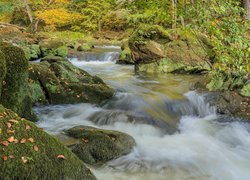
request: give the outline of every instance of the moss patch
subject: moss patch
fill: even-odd
[[[95,165],[102,164],[108,161],[130,153],[135,143],[134,139],[130,136],[124,133],[113,131],[97,129],[92,127],[84,126],[77,126],[66,131],[67,135],[75,138],[79,138],[79,143],[71,145],[72,151],[81,159],[85,162],[89,164]]]
[[[6,73],[7,69],[6,71],[6,64],[5,57],[1,50],[0,51],[0,98],[1,96],[1,91],[3,80],[5,79]]]
[[[17,116],[15,113],[0,106],[0,145],[1,149],[0,166],[0,177],[7,179],[85,179],[90,180],[95,178],[90,171],[73,153],[55,139],[40,129],[30,122]]]

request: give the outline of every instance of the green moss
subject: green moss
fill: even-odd
[[[41,58],[41,53],[40,46],[36,44],[33,44],[28,46],[26,45],[21,46],[21,47],[25,53],[26,58],[29,60],[34,60],[39,58],[40,56]]]
[[[75,138],[79,138],[79,143],[75,144],[76,145],[71,145],[72,151],[81,159],[85,162],[89,164],[96,165],[102,164],[108,161],[130,153],[132,149],[135,144],[135,142],[133,138],[127,134],[115,131],[104,130],[98,129],[92,127],[84,126],[77,126],[66,131],[67,134]]]
[[[250,97],[250,83],[249,83],[245,85],[241,90],[240,94],[243,96]]]
[[[2,48],[2,52],[6,55],[5,56],[7,71],[2,91],[2,97],[0,101],[4,106],[18,113],[20,116],[25,117],[31,118],[33,117],[31,112],[32,104],[29,92],[28,79],[28,61],[25,56],[23,50],[18,47],[7,44],[3,44]]]
[[[77,51],[88,51],[92,49],[92,46],[88,44],[82,44],[84,45],[80,45],[77,49]]]
[[[0,167],[0,177],[4,177],[4,179],[66,179],[83,179],[90,180],[95,178],[89,169],[85,167],[82,161],[77,158],[73,153],[55,139],[36,126],[32,123],[28,121],[17,116],[15,113],[0,106],[0,130],[1,142],[7,141],[12,135],[16,142],[9,142],[8,146],[6,146],[2,143],[0,143],[1,150]],[[58,158],[58,155],[63,155],[65,159]],[[10,128],[5,125],[8,123],[12,124]],[[22,139],[26,139],[26,143],[21,143]]]
[[[39,82],[37,81],[33,82],[35,81],[33,81],[29,83],[30,87],[32,104],[37,104],[35,103],[42,104],[46,104],[48,103],[46,98],[45,93],[42,88]]]
[[[1,98],[1,93],[2,83],[5,78],[6,74],[6,70],[7,72],[6,68],[6,64],[5,57],[1,50],[0,51],[0,96]]]
[[[55,55],[62,57],[66,57],[68,54],[68,48],[66,46],[62,46],[58,48],[54,51],[56,51]]]

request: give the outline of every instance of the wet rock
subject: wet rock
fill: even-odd
[[[94,175],[90,171],[79,158],[57,140],[30,122],[17,116],[14,112],[6,109],[0,105],[0,147],[2,151],[0,161],[0,177],[4,177],[4,179],[68,179],[83,179],[90,180],[95,179]]]
[[[68,47],[64,45],[64,43],[60,41],[56,40],[52,40],[48,39],[39,43],[42,54],[43,57],[48,56],[55,56],[66,57],[68,53]]]
[[[133,147],[135,146],[135,140],[130,136],[124,133],[114,131],[98,129],[92,127],[84,126],[78,126],[65,131],[67,135],[75,138],[79,139],[79,142],[70,146],[73,152],[82,160],[86,163],[93,165],[98,165],[103,164],[110,160],[115,159],[119,157],[127,154],[131,152]]]
[[[132,57],[132,53],[130,49],[128,44],[128,40],[124,40],[122,43],[121,49],[122,51],[119,57],[119,60],[115,63],[120,64],[134,64],[134,62]]]
[[[212,58],[212,53],[210,45],[205,36],[200,34],[196,36],[190,33],[190,32],[178,30],[178,32],[165,31],[162,27],[158,26],[140,26],[137,30],[131,37],[129,40],[129,48],[131,49],[133,60],[135,61],[136,69],[137,71],[148,72],[178,73],[202,73],[206,72],[210,70],[210,58]]]
[[[41,99],[40,103],[60,104],[67,104],[87,102],[88,103],[98,103],[111,97],[112,97],[114,92],[113,89],[106,85],[100,78],[96,76],[92,76],[86,72],[78,68],[73,65],[67,60],[63,58],[56,56],[48,56],[39,63],[31,63],[29,69],[30,83],[33,88],[34,95],[32,93],[33,100],[33,104],[40,102],[35,99]],[[36,87],[40,86],[40,88]],[[34,89],[36,88],[36,92]]]
[[[84,51],[88,51],[92,49],[92,46],[88,44],[83,44],[77,47],[77,51],[81,51],[80,52]]]
[[[0,103],[4,105],[5,107],[10,109],[14,111],[20,115],[20,116],[28,118],[32,120],[36,119],[31,110],[32,106],[32,104],[29,92],[28,79],[28,61],[25,56],[23,50],[18,47],[8,44],[2,44],[1,47],[1,51],[3,52],[6,62],[6,76],[4,79],[2,89],[2,93],[0,101]]]
[[[250,98],[248,97],[244,97],[240,95],[236,92],[232,91],[227,91],[223,92],[217,92],[209,93],[206,97],[206,99],[209,103],[217,108],[218,113],[242,118],[250,120]]]

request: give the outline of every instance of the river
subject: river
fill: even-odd
[[[204,100],[204,96],[188,90],[192,84],[202,78],[199,76],[160,74],[162,75],[136,74],[133,66],[114,64],[121,50],[117,47],[105,47],[101,46],[96,48],[96,52],[83,54],[70,58],[71,62],[78,67],[83,69],[91,74],[100,76],[104,81],[115,89],[116,93],[114,97],[98,106],[90,104],[62,105],[39,107],[33,108],[40,118],[40,121],[36,124],[49,133],[57,136],[66,143],[67,139],[61,135],[62,130],[78,125],[86,125],[106,129],[116,130],[130,134],[136,141],[136,146],[130,154],[109,162],[105,165],[98,168],[90,167],[98,180],[180,180],[185,179],[245,180],[250,179],[250,125],[243,121],[231,121],[231,118],[217,115],[215,108],[209,106]]]

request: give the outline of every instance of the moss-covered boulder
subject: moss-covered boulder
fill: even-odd
[[[132,59],[132,54],[128,44],[128,40],[124,40],[122,43],[121,50],[123,51],[120,53],[119,60],[115,63],[120,64],[134,64],[133,57]]]
[[[86,44],[83,44],[77,47],[77,51],[81,51],[80,52],[84,51],[88,51],[92,49],[92,46],[88,44],[84,43]]]
[[[86,126],[77,126],[65,131],[67,135],[75,138],[79,139],[78,143],[71,145],[70,146],[73,152],[82,160],[86,163],[93,165],[99,165],[104,163],[108,161],[130,153],[135,145],[135,141],[130,135],[116,131],[104,130]]]
[[[41,53],[40,46],[37,44],[30,44],[32,45],[22,46],[21,47],[24,51],[27,59],[30,60],[35,60],[41,57],[42,55],[42,51]]]
[[[94,175],[91,172],[84,164],[81,160],[76,157],[72,152],[53,137],[52,137],[29,121],[26,120],[17,116],[17,114],[7,109],[0,105],[0,146],[1,150],[0,165],[0,177],[4,179],[68,179],[83,179],[90,180],[95,179]]]
[[[29,69],[30,79],[30,83],[33,90],[32,98],[33,100],[33,104],[40,100],[40,103],[60,104],[77,103],[87,102],[92,103],[98,103],[111,97],[112,97],[114,92],[113,89],[106,85],[100,78],[96,76],[92,76],[86,72],[78,68],[73,65],[66,59],[55,56],[53,57],[47,57],[43,59],[41,63],[31,63]]]
[[[43,58],[44,57],[50,55],[51,57],[51,55],[63,57],[66,57],[68,53],[68,47],[64,45],[64,43],[60,41],[56,40],[47,39],[46,41],[43,41],[39,43]]]
[[[5,79],[6,73],[7,69],[6,71],[6,64],[5,57],[2,51],[0,49],[0,99],[1,97],[1,91],[3,80]]]
[[[245,84],[241,90],[240,94],[243,96],[250,97],[250,83],[249,81],[246,85]]]
[[[0,99],[0,103],[4,105],[6,107],[14,111],[23,117],[34,119],[34,117],[31,111],[32,105],[30,96],[29,92],[28,79],[29,74],[28,73],[28,62],[22,49],[18,47],[10,45],[11,44],[2,44],[1,46],[1,50],[4,54],[6,62],[6,67],[7,71],[6,76],[3,83],[2,90],[2,94]]]
[[[205,36],[200,34],[196,35],[188,31],[179,30],[177,31],[165,31],[162,27],[158,26],[143,26],[139,27],[129,40],[129,47],[132,53],[132,57],[135,62],[136,70],[146,72],[183,73],[201,73],[209,71],[211,66],[210,60],[212,57],[212,53],[211,46]]]

